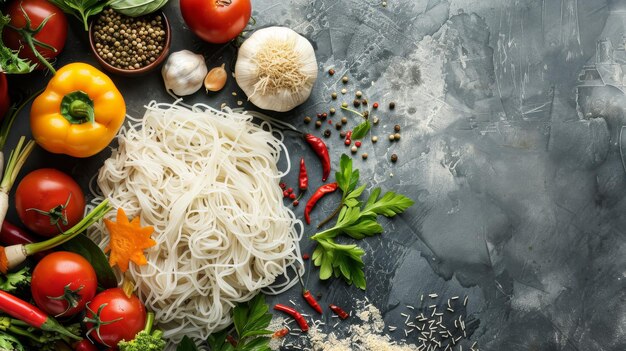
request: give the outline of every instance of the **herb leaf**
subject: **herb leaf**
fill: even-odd
[[[233,321],[235,330],[239,338],[236,347],[225,340],[232,328],[211,334],[207,340],[210,347],[211,351],[266,351],[270,350],[269,345],[270,338],[265,336],[274,333],[267,329],[273,316],[269,313],[269,307],[265,302],[264,294],[258,294],[251,300],[246,303],[238,303],[233,310]]]
[[[61,9],[62,11],[75,17],[83,23],[85,31],[88,31],[88,18],[99,13],[108,5],[108,1],[104,0],[48,0],[52,3]]]
[[[339,245],[333,239],[342,234],[357,240],[383,233],[383,227],[377,221],[377,216],[382,215],[390,218],[401,213],[414,204],[414,201],[407,197],[390,191],[380,197],[381,189],[377,188],[372,190],[367,201],[363,205],[358,199],[366,188],[365,184],[356,188],[359,177],[359,170],[352,170],[352,159],[344,154],[340,161],[340,169],[336,174],[336,179],[343,192],[342,203],[335,226],[313,235],[311,239],[317,241],[318,244],[313,253],[312,259],[315,266],[320,267],[320,280],[326,280],[332,276],[341,277],[349,284],[353,284],[360,289],[365,289],[366,283],[363,270],[364,266],[362,259],[364,251],[356,245]]]
[[[366,136],[369,131],[371,127],[369,120],[365,120],[365,121],[355,127],[352,132],[351,139],[356,140],[361,139]]]
[[[184,336],[180,343],[177,346],[176,351],[196,351],[198,350],[195,344],[192,340],[192,339],[187,336]],[[225,339],[225,338],[226,337],[222,338]],[[224,339],[223,342],[225,341]],[[220,349],[215,349],[218,350]]]
[[[371,195],[362,211],[367,215],[369,214],[378,215],[383,215],[387,217],[392,217],[405,211],[409,207],[413,205],[414,201],[403,195],[392,192],[391,191],[384,194],[382,198],[378,199],[380,192],[379,188],[374,192]]]

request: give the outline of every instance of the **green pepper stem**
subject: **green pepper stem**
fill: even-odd
[[[79,234],[83,232],[93,224],[101,219],[101,218],[113,208],[109,204],[107,198],[95,208],[78,223],[66,231],[50,239],[40,242],[32,243],[24,245],[26,255],[30,255],[44,251],[49,250],[70,240]]]
[[[93,123],[95,119],[93,107],[87,103],[81,100],[75,100],[70,103],[69,110],[70,115],[76,119],[80,119],[87,120]]]
[[[41,42],[33,38],[38,34],[44,27],[48,21],[54,14],[51,15],[45,18],[36,28],[32,29],[32,23],[30,18],[24,9],[20,3],[20,8],[23,16],[25,20],[25,26],[22,28],[17,28],[10,25],[7,27],[11,28],[19,33],[29,49],[30,49],[38,60],[47,68],[51,71],[53,75],[56,74],[56,71],[52,65],[40,54],[35,45],[41,46],[41,47],[57,52],[56,48],[49,45]]]

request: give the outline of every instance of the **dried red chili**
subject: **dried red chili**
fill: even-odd
[[[308,289],[305,288],[304,283],[301,276],[299,272],[297,272],[300,284],[302,289],[302,293],[303,297],[308,304],[317,312],[320,314],[324,313],[323,312],[322,308],[318,302]]]
[[[308,324],[304,317],[297,311],[293,308],[282,304],[276,304],[274,307],[275,310],[283,312],[293,317],[298,324],[302,332],[306,332],[310,329],[309,328]]]
[[[343,319],[344,320],[348,318],[349,316],[349,314],[340,307],[333,304],[330,304],[329,307],[333,312],[339,316],[339,318]]]
[[[323,140],[309,133],[304,135],[305,141],[309,144],[320,160],[322,164],[323,175],[322,176],[322,181],[326,181],[330,174],[330,170],[331,166],[329,153],[326,145]]]
[[[308,176],[304,158],[302,157],[300,161],[299,182],[299,188],[302,192],[303,191],[307,190],[308,186]]]
[[[233,336],[229,335],[228,336],[227,334],[226,339],[233,347],[237,347],[237,343],[238,344],[236,340],[235,340]]]
[[[310,224],[311,220],[310,219],[310,213],[318,201],[327,194],[336,191],[339,185],[335,182],[320,186],[311,197],[308,201],[305,208],[304,214],[306,223]]]
[[[282,338],[288,334],[289,333],[289,329],[287,328],[283,328],[278,330],[277,330],[273,333],[272,338]]]

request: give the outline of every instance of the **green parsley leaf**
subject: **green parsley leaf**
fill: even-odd
[[[369,121],[370,120],[365,120],[365,121],[355,127],[352,132],[351,139],[356,140],[361,139],[366,136],[370,129],[371,129],[371,125]]]
[[[11,293],[15,292],[19,287],[26,286],[30,284],[31,278],[28,267],[23,267],[22,269],[16,272],[11,272],[0,278],[0,290]]]
[[[341,205],[335,226],[313,235],[311,239],[317,241],[318,245],[313,252],[312,259],[315,266],[320,267],[320,279],[325,280],[333,276],[337,278],[342,277],[348,284],[352,284],[361,289],[365,289],[366,283],[362,258],[364,251],[356,245],[340,245],[334,241],[336,237],[343,234],[357,240],[383,233],[383,228],[377,221],[377,216],[382,215],[390,218],[401,213],[414,204],[414,201],[407,197],[390,191],[380,197],[381,189],[377,188],[372,190],[368,199],[364,204],[358,200],[366,188],[366,184],[356,187],[359,179],[359,171],[352,168],[352,159],[344,154],[340,160],[340,169],[336,174],[337,183],[343,192]]]

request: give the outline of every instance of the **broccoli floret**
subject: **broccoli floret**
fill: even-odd
[[[22,344],[13,336],[2,332],[0,332],[0,351],[24,351],[24,348]]]
[[[9,273],[4,277],[0,277],[0,289],[7,292],[12,293],[22,286],[30,285],[31,277],[28,267],[25,267],[20,270],[16,272]]]
[[[120,341],[117,345],[120,351],[164,351],[166,344],[162,337],[164,333],[160,330],[152,331],[154,320],[154,312],[148,312],[146,319],[146,325],[144,329],[135,335],[134,339],[130,341]]]
[[[121,341],[117,344],[120,351],[160,351],[164,350],[166,343],[162,338],[163,333],[158,330],[151,333],[143,330],[137,334],[133,340],[129,341]]]

